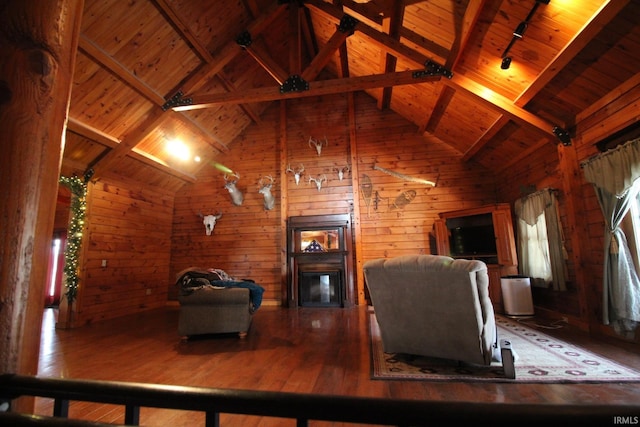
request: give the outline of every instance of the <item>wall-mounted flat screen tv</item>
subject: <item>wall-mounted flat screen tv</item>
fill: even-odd
[[[457,218],[447,219],[447,227],[450,231],[450,243],[451,255],[454,257],[472,257],[491,256],[497,254],[496,241],[491,213]]]

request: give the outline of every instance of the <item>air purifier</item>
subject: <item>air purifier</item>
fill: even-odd
[[[512,316],[530,316],[534,314],[534,309],[532,299],[530,278],[523,276],[514,276],[506,276],[501,278],[501,285],[505,314]]]

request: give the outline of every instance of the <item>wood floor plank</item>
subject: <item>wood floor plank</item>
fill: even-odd
[[[637,403],[640,399],[640,387],[636,384],[538,384],[470,383],[372,380],[367,307],[339,308],[306,308],[292,309],[269,306],[261,307],[255,315],[248,336],[242,340],[235,334],[201,337],[182,342],[177,332],[178,306],[170,306],[140,314],[108,320],[69,330],[55,329],[56,309],[47,309],[43,320],[39,376],[123,381],[223,388],[425,400],[512,403],[555,403],[559,404],[618,403]],[[636,369],[640,371],[640,356],[635,348],[626,348],[592,340],[578,332],[564,329],[544,332],[551,335],[557,334],[592,351]],[[204,415],[188,411],[142,408],[140,424],[150,426],[158,425],[187,426],[204,425]],[[125,410],[111,406],[78,402],[71,405],[70,412],[72,416],[109,422],[122,422]],[[225,425],[268,426],[295,425],[295,421],[225,414],[220,417],[229,421]],[[53,403],[51,399],[36,399],[36,414],[51,415]],[[313,422],[314,426],[333,425]]]

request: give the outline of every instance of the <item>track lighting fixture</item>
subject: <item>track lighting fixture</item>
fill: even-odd
[[[526,30],[527,30],[529,23],[535,13],[537,9],[540,4],[549,4],[550,0],[536,0],[536,1],[528,15],[524,21],[521,21],[513,32],[513,37],[509,44],[502,54],[502,58],[501,69],[505,70],[509,69],[512,59],[508,54],[511,48],[515,42],[522,39]]]
[[[528,26],[527,22],[522,21],[517,27],[513,33],[513,36],[519,38],[520,40],[523,36]]]

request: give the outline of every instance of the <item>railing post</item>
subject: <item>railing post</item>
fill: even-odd
[[[69,408],[70,401],[66,399],[61,399],[55,398],[54,403],[53,416],[55,417],[68,418]]]
[[[219,418],[219,412],[217,411],[206,411],[206,417],[205,426],[208,427],[220,427]]]
[[[128,425],[133,425],[138,426],[140,417],[140,406],[132,405],[126,405],[125,414],[125,418],[124,423]]]

